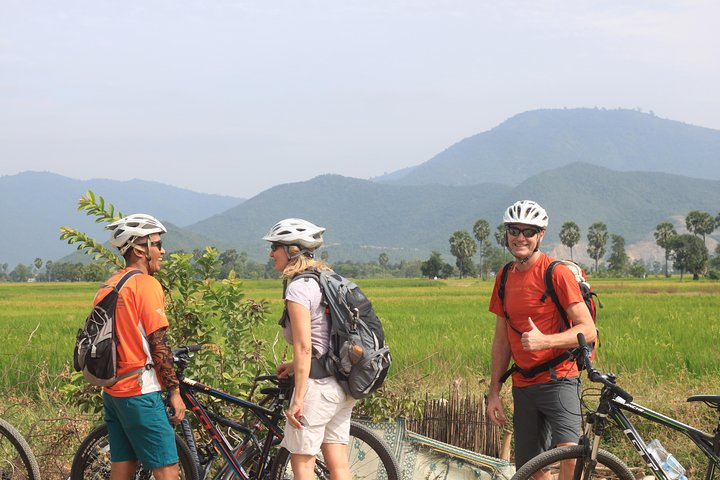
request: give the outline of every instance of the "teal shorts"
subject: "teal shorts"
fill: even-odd
[[[118,462],[139,460],[145,469],[153,469],[178,463],[178,457],[175,439],[175,434],[166,412],[161,392],[154,392],[137,396],[127,397],[114,397],[104,392],[103,397],[105,416],[105,421],[108,427],[110,445],[111,461]]]

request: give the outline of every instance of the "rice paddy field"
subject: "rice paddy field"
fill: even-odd
[[[674,277],[646,279],[590,279],[604,307],[599,311],[600,346],[595,360],[599,370],[617,372],[621,385],[635,395],[636,401],[694,424],[712,429],[717,418],[698,406],[685,403],[685,397],[695,393],[720,394],[720,282],[696,281]],[[410,388],[419,396],[441,397],[453,386],[471,394],[483,394],[487,388],[490,349],[495,318],[486,310],[493,282],[476,279],[432,280],[414,279],[369,279],[358,281],[383,319],[394,362],[389,388]],[[20,399],[15,403],[48,409],[70,366],[75,335],[89,309],[97,283],[0,284],[0,329],[3,346],[0,350],[0,388],[6,398]],[[269,302],[271,312],[258,335],[271,339],[278,333],[277,318],[282,310],[280,281],[261,280],[243,282],[246,297]],[[694,465],[699,460],[686,451],[689,447],[661,434],[656,436],[681,450],[675,453],[686,465]],[[10,414],[22,423],[22,412],[6,403],[0,410],[0,416]]]

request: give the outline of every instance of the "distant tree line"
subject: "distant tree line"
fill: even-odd
[[[590,224],[587,234],[587,253],[594,262],[592,270],[583,265],[584,269],[597,275],[642,277],[649,274],[669,276],[673,272],[692,275],[694,280],[703,275],[720,280],[720,244],[710,253],[706,245],[707,237],[720,227],[720,214],[714,217],[710,213],[693,210],[684,218],[688,234],[678,234],[671,222],[663,222],[657,225],[654,235],[657,244],[664,252],[664,265],[639,259],[631,260],[625,250],[625,240],[621,235],[611,234],[603,221]],[[434,250],[427,261],[400,261],[394,264],[386,253],[380,253],[377,261],[363,262],[342,261],[332,264],[334,270],[345,276],[353,278],[388,277],[411,278],[415,277],[448,278],[453,276],[486,278],[496,272],[511,259],[505,245],[505,224],[498,225],[493,233],[494,244],[491,240],[490,224],[484,219],[480,219],[473,225],[472,234],[461,230],[453,233],[449,239],[450,251],[455,258],[455,266],[444,261],[440,253]],[[104,281],[109,273],[103,263],[60,262],[36,258],[32,263],[17,265],[10,271],[8,263],[0,264],[0,282],[19,282],[38,281],[43,282]],[[278,278],[270,260],[264,263],[249,259],[247,253],[230,249],[220,253],[218,259],[220,266],[215,276],[218,280],[232,277],[246,279]],[[574,247],[580,242],[582,235],[579,226],[572,220],[561,225],[559,236],[561,244],[569,248],[570,260],[574,259]],[[203,251],[197,248],[193,253],[193,262],[202,257]],[[322,250],[320,256],[328,261],[328,250]],[[479,255],[479,262],[475,265],[473,258]],[[605,258],[609,241],[610,245],[609,255]]]
[[[663,269],[656,261],[649,264],[641,259],[631,260],[625,249],[625,240],[623,236],[610,233],[606,224],[599,221],[590,225],[587,234],[587,254],[594,262],[592,272],[596,275],[643,277],[648,274],[659,274],[670,275],[668,263],[672,262],[674,271],[680,274],[681,280],[685,273],[691,274],[696,281],[702,274],[714,279],[720,279],[720,244],[715,247],[714,255],[710,255],[706,243],[706,237],[720,227],[720,213],[714,217],[710,213],[694,210],[687,214],[685,221],[688,234],[678,234],[671,222],[664,222],[658,225],[654,234],[657,244],[665,251],[665,264]],[[489,222],[480,218],[473,226],[473,234],[460,230],[453,233],[449,240],[451,254],[456,258],[455,268],[443,262],[439,254],[434,251],[428,261],[423,263],[423,275],[430,277],[445,277],[456,273],[459,277],[478,276],[484,278],[500,269],[508,260],[505,242],[505,224],[497,225],[494,235],[496,246],[489,242],[490,232]],[[559,236],[561,243],[569,248],[571,261],[573,259],[573,249],[581,240],[581,230],[575,222],[569,221],[562,224]],[[478,253],[481,261],[476,266],[471,260]],[[608,241],[611,243],[605,266],[600,264],[607,254]],[[587,272],[591,270],[583,266]]]

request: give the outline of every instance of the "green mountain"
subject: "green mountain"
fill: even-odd
[[[576,163],[536,175],[513,188],[496,184],[483,184],[472,186],[405,186],[382,184],[334,175],[324,175],[308,181],[274,187],[228,211],[186,228],[248,252],[252,258],[261,258],[268,246],[260,239],[275,222],[285,217],[301,217],[326,227],[326,244],[331,260],[375,260],[381,252],[386,252],[392,261],[415,258],[427,258],[433,249],[449,256],[448,239],[456,229],[470,231],[479,218],[487,219],[493,230],[501,221],[503,209],[518,199],[535,199],[549,211],[550,225],[545,241],[546,249],[559,245],[559,229],[563,222],[573,220],[581,227],[584,239],[588,226],[597,220],[606,223],[610,232],[624,236],[628,245],[651,238],[656,225],[665,221],[676,221],[695,209],[716,213],[720,206],[720,181],[695,179],[671,174],[640,172],[620,172],[583,163]]]
[[[642,113],[634,110],[576,109],[538,110],[518,114],[492,129],[465,139],[453,145],[422,164],[373,179],[382,182],[406,185],[440,184],[451,185],[471,185],[494,182],[513,186],[547,170],[578,162],[584,162],[620,171],[648,171],[669,173],[697,178],[720,179],[720,131],[660,118],[651,113]]]
[[[384,250],[393,258],[424,258],[432,249],[443,249],[452,231],[471,226],[477,219],[478,206],[500,209],[509,187],[490,184],[470,187],[424,186],[394,186],[335,175],[323,175],[308,181],[276,186],[223,213],[192,225],[187,229],[235,246],[255,258],[267,251],[267,244],[260,239],[275,222],[283,218],[298,217],[313,221],[327,228],[326,243],[332,259],[373,260]]]

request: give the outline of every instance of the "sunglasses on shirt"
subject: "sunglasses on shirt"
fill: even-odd
[[[513,236],[518,236],[521,232],[525,238],[531,238],[538,234],[540,230],[535,228],[525,227],[527,228],[520,228],[512,226],[508,226],[506,229],[509,234]]]

